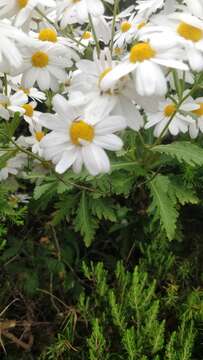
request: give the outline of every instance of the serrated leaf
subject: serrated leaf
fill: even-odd
[[[172,189],[171,189],[176,197],[177,197],[178,202],[182,205],[189,204],[196,204],[200,201],[199,200],[193,189],[189,189],[187,188],[176,179],[171,179],[171,183]]]
[[[90,246],[94,238],[96,230],[98,226],[98,224],[94,218],[93,218],[89,208],[89,204],[85,190],[84,192],[83,190],[79,206],[77,211],[77,215],[75,219],[75,230],[80,232],[84,239],[85,244],[88,248]]]
[[[78,199],[77,195],[73,194],[75,195],[70,194],[64,198],[59,202],[56,205],[57,210],[55,212],[53,216],[53,220],[52,221],[53,225],[57,225],[61,223],[64,219],[74,212],[75,208],[77,205]]]
[[[49,195],[47,194],[52,193],[54,187],[55,189],[56,185],[56,184],[52,182],[50,182],[45,184],[37,186],[36,187],[34,191],[34,195],[33,195],[35,200],[39,200],[44,194]]]
[[[115,222],[117,219],[114,205],[110,199],[106,199],[100,198],[98,199],[91,199],[91,209],[93,214],[97,216],[100,221],[103,217],[103,219],[108,220],[112,222]]]
[[[166,231],[167,236],[171,241],[174,237],[176,228],[176,224],[178,216],[178,213],[176,209],[176,198],[170,194],[171,189],[170,188],[171,185],[170,180],[167,176],[158,175],[150,182],[149,186],[152,198],[152,202],[148,210],[149,214],[153,216],[154,221],[159,221],[162,228]]]
[[[198,166],[196,165],[202,166],[203,164],[203,149],[196,145],[186,141],[181,141],[183,142],[176,142],[166,145],[161,145],[155,146],[152,150],[156,152],[170,156],[177,159],[180,162],[184,162],[191,166]]]

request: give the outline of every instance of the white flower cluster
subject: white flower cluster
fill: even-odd
[[[153,128],[154,137],[162,137],[169,133],[175,136],[181,133],[188,133],[194,139],[203,131],[203,97],[194,99],[193,92],[202,80],[203,62],[203,0],[144,0],[132,1],[133,5],[123,11],[119,11],[119,0],[0,0],[0,121],[8,125],[16,116],[16,112],[24,125],[19,126],[23,133],[10,139],[11,147],[15,145],[25,151],[22,157],[19,153],[7,161],[7,166],[0,171],[0,179],[5,179],[9,173],[15,174],[26,166],[27,153],[32,152],[35,157],[35,164],[41,158],[54,164],[56,172],[61,174],[71,167],[75,173],[81,172],[83,165],[91,175],[110,172],[110,162],[107,151],[121,151],[123,144],[122,137],[124,129],[129,128],[135,132],[145,129]]]

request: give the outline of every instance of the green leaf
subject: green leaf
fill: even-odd
[[[184,162],[191,166],[202,166],[203,164],[203,149],[196,145],[186,141],[181,141],[183,142],[176,142],[166,145],[161,145],[157,146],[152,149],[154,152],[158,152],[162,154],[166,154],[167,155],[177,159],[180,162]]]
[[[37,186],[36,187],[34,191],[34,198],[35,200],[39,200],[42,196],[46,194],[47,195],[53,191],[53,186],[55,189],[56,185],[56,184],[52,182],[50,182],[45,184]]]
[[[115,161],[111,163],[111,167],[112,171],[119,170],[132,170],[130,171],[134,170],[133,167],[136,169],[137,167],[140,168],[140,166],[138,162],[136,161],[126,161],[122,160],[124,161]]]
[[[170,186],[171,186],[170,179],[166,176],[158,175],[150,182],[149,186],[151,194],[152,202],[148,210],[149,214],[153,216],[153,221],[159,221],[162,228],[166,231],[167,236],[171,241],[174,237],[176,228],[176,224],[178,216],[178,213],[176,209],[176,198],[172,195]]]
[[[57,210],[55,212],[53,216],[53,220],[52,221],[53,225],[57,225],[61,223],[64,219],[73,213],[78,202],[78,196],[75,194],[69,194],[69,195],[63,198],[62,199],[62,200],[57,203],[56,206]]]
[[[172,178],[171,181],[171,190],[174,194],[181,205],[190,204],[198,204],[199,200],[193,189],[188,189],[179,179]]]
[[[90,246],[94,238],[96,230],[98,226],[98,224],[94,218],[92,216],[89,206],[89,202],[85,191],[83,191],[82,194],[79,206],[77,211],[77,215],[75,219],[75,229],[76,231],[80,231],[81,234],[84,238],[85,245],[88,247]]]
[[[97,216],[100,221],[103,218],[112,222],[115,222],[117,219],[115,211],[115,206],[111,200],[109,199],[104,199],[101,198],[97,199],[91,199],[91,204],[90,202],[92,213]]]

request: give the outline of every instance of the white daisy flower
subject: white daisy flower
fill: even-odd
[[[72,166],[75,172],[80,172],[83,164],[91,175],[96,175],[100,173],[106,173],[110,171],[110,161],[104,149],[114,151],[120,150],[123,144],[120,138],[113,133],[124,129],[126,125],[124,119],[120,116],[110,116],[104,107],[97,110],[97,114],[90,112],[85,108],[82,110],[73,107],[60,95],[56,95],[53,100],[53,104],[56,114],[43,114],[38,121],[46,128],[53,130],[41,140],[41,146],[44,150],[43,155],[47,160],[51,160],[56,166],[55,170],[59,173],[63,173]]]
[[[94,40],[92,32],[88,31],[80,31],[79,34],[80,35],[76,37],[77,41],[78,41],[83,45],[86,47],[88,47],[89,44],[94,44]],[[82,51],[84,51],[85,50],[83,46],[81,46],[79,50]]]
[[[0,0],[0,18],[10,18],[14,16],[15,16],[14,21],[14,25],[18,27],[22,27],[25,23],[30,21],[32,17],[33,13],[33,12],[37,6],[45,6],[50,7],[55,6],[55,1],[53,0]]]
[[[79,58],[79,57],[75,49],[78,50],[75,46],[72,40],[62,36],[59,36],[57,32],[54,28],[47,25],[48,26],[40,27],[40,28],[39,32],[30,32],[30,35],[34,37],[32,38],[38,39],[39,43],[41,43],[42,47],[46,42],[46,45],[51,45],[56,46],[61,49],[61,56],[63,53],[63,57],[65,57],[67,62],[67,67],[71,67],[73,64],[73,60],[78,62]]]
[[[41,147],[41,140],[44,138],[45,134],[42,130],[42,126],[39,123],[35,122],[31,122],[29,128],[31,135],[31,136],[25,138],[27,145],[31,147],[33,153],[38,155],[41,156],[43,155],[43,150]]]
[[[110,72],[104,78],[101,82],[101,87],[105,92],[120,79],[130,73],[133,75],[137,92],[142,96],[149,96],[155,94],[160,96],[165,94],[167,90],[167,83],[162,67],[188,70],[188,66],[178,59],[180,55],[179,49],[171,45],[175,45],[169,41],[166,44],[166,37],[160,34],[150,40],[151,41],[145,41],[135,44],[131,49],[129,54],[125,57],[123,61]]]
[[[33,100],[35,100],[39,102],[42,102],[46,100],[46,98],[47,98],[45,93],[40,91],[36,88],[33,87],[29,89],[30,88],[25,89],[27,88],[19,87],[19,90],[22,90],[27,96]]]
[[[124,45],[127,44],[131,43],[134,38],[138,36],[139,30],[143,28],[146,24],[146,22],[143,18],[139,17],[135,17],[133,13],[130,18],[127,20],[122,21],[119,26],[119,30],[116,33],[114,37],[114,46],[116,47],[123,48]]]
[[[46,98],[47,98],[45,93],[40,91],[36,88],[32,87],[33,88],[24,88],[22,85],[22,75],[19,75],[14,77],[8,76],[8,86],[9,86],[11,90],[18,91],[22,91],[30,98],[34,101],[35,100],[39,102],[42,102],[46,100]]]
[[[29,89],[36,83],[38,84],[40,89],[44,91],[51,88],[54,92],[58,89],[58,85],[59,81],[64,81],[66,78],[66,74],[65,69],[67,66],[67,60],[62,57],[63,53],[60,47],[44,44],[44,46],[40,46],[39,50],[33,49],[26,50],[25,54],[24,59],[22,82],[22,86]]]
[[[99,107],[106,108],[114,114],[119,114],[124,117],[125,117],[127,125],[134,130],[139,130],[143,125],[143,119],[138,110],[134,104],[136,101],[136,94],[133,83],[129,76],[123,77],[107,90],[109,91],[103,91],[100,85],[102,81],[114,68],[117,64],[112,60],[109,50],[102,51],[99,59],[94,53],[94,61],[86,60],[81,60],[76,64],[79,70],[79,71],[74,74],[69,91],[73,98],[79,99],[82,103],[86,102],[90,112],[96,112]],[[77,96],[76,92],[82,92],[84,96]]]
[[[195,103],[198,107],[197,109],[192,111],[193,115],[197,116],[196,117],[196,121],[194,118],[193,123],[189,124],[189,133],[192,139],[195,139],[198,135],[200,130],[203,134],[203,99],[202,97],[200,98],[195,99]]]
[[[33,102],[27,103],[22,105],[22,109],[24,110],[23,116],[25,120],[30,126],[34,126],[35,123],[37,123],[39,118],[41,114],[41,112],[35,110],[36,106],[37,108],[37,103],[35,101],[31,101]]]
[[[101,0],[64,0],[62,1],[58,2],[58,6],[57,10],[58,14],[58,19],[60,20],[60,24],[62,28],[65,28],[68,24],[81,23],[88,21],[88,13],[89,13],[93,16],[99,16],[103,14],[104,12],[104,6]]]
[[[168,123],[168,130],[171,134],[175,136],[179,134],[179,132],[186,133],[188,130],[188,126],[194,122],[192,118],[189,113],[197,109],[198,107],[194,102],[192,98],[188,98],[188,100],[183,103],[178,110],[176,104],[169,100],[164,101],[160,102],[158,107],[158,111],[154,113],[147,113],[147,122],[145,126],[145,130],[149,128],[154,127],[154,136],[159,137],[167,125]],[[171,121],[172,116],[174,116]]]
[[[170,15],[170,19],[174,20],[172,25],[171,23],[171,28],[175,33],[179,40],[180,44],[184,46],[186,52],[186,56],[192,70],[199,72],[203,70],[203,21],[196,17],[192,15],[185,13],[174,13],[176,14]]]
[[[22,91],[18,91],[14,94],[6,96],[1,94],[0,97],[0,115],[3,119],[8,120],[9,120],[12,115],[17,112],[21,114],[21,115],[24,114],[25,110],[21,107],[28,101],[28,98],[26,94]]]

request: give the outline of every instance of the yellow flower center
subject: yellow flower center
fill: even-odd
[[[40,33],[39,31],[39,37],[38,35],[39,40],[43,41],[47,41],[55,43],[56,41],[57,43],[57,35],[56,31],[50,28],[43,28],[45,29],[41,29]]]
[[[99,79],[99,85],[101,82],[108,73],[111,72],[112,68],[110,67],[108,68],[107,68],[100,74]]]
[[[81,1],[82,0],[72,0],[72,2],[73,4]]]
[[[20,8],[21,10],[23,8],[27,5],[28,1],[29,0],[17,0],[17,4]]]
[[[82,39],[87,40],[91,38],[92,36],[91,32],[87,31],[85,31],[82,35]]]
[[[172,104],[167,105],[164,109],[164,114],[166,117],[170,117],[175,113],[176,109],[176,105],[171,103]]]
[[[198,108],[200,109],[194,110],[192,112],[199,117],[203,116],[203,103],[198,103],[197,105],[201,106]]]
[[[123,48],[118,47],[117,46],[114,50],[115,55],[119,56],[122,55],[123,51]]]
[[[76,145],[80,145],[80,140],[84,140],[89,142],[93,142],[92,141],[94,137],[94,128],[90,125],[86,123],[82,120],[81,120],[77,122],[73,122],[70,129],[70,135],[72,143]]]
[[[35,137],[38,142],[40,142],[43,138],[45,135],[46,134],[42,131],[36,131],[35,133]]]
[[[29,116],[27,117],[32,117],[34,112],[34,110],[31,104],[24,104],[22,107],[25,111],[24,115]]]
[[[126,21],[122,23],[121,26],[121,31],[124,33],[130,30],[132,26],[129,22]]]
[[[139,30],[143,28],[146,24],[146,23],[147,22],[143,21],[137,25],[137,29]]]
[[[195,27],[183,22],[181,22],[178,27],[177,30],[177,31],[179,35],[187,40],[192,40],[190,41],[196,42],[200,41],[203,37],[203,31],[200,29],[196,27]]]
[[[146,43],[142,42],[144,43],[139,43],[135,45],[131,48],[130,55],[130,62],[134,63],[138,61],[141,62],[148,60],[152,58],[156,55],[156,51],[151,47],[149,43]]]
[[[27,89],[23,87],[19,87],[19,90],[23,91],[26,95],[29,95],[30,91],[30,89]]]
[[[35,68],[36,67],[42,68],[47,66],[49,62],[49,58],[47,54],[46,53],[41,51],[38,51],[32,55],[32,64]]]

